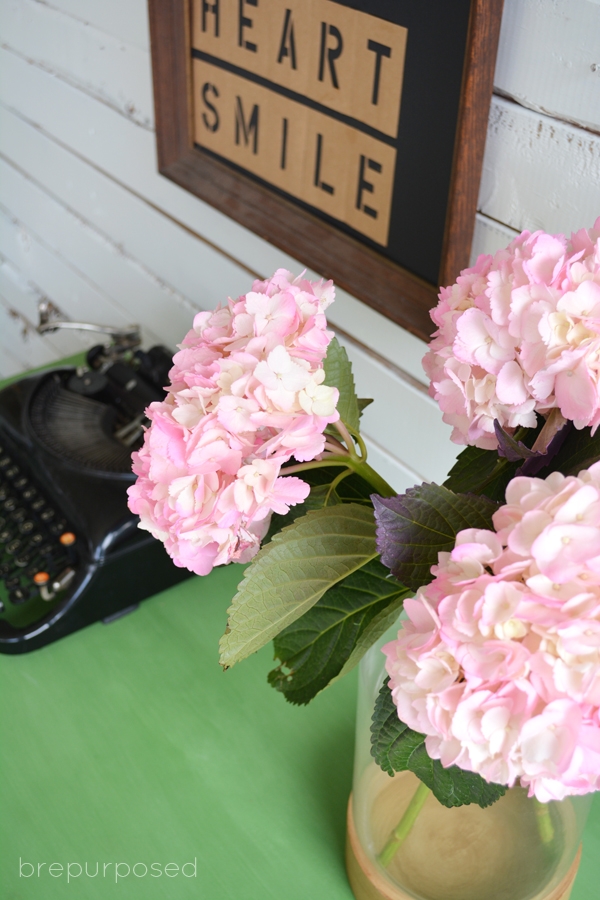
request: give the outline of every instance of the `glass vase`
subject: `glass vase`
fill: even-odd
[[[511,789],[493,805],[484,809],[475,804],[447,809],[430,792],[390,858],[390,838],[399,825],[421,782],[412,773],[402,772],[390,777],[374,762],[370,752],[370,726],[375,700],[385,676],[382,645],[397,635],[397,625],[367,652],[360,665],[353,792],[349,801],[346,861],[350,883],[357,900],[504,900],[568,900],[581,856],[581,838],[593,794],[542,805],[519,786]],[[385,865],[379,857],[386,845],[388,859]]]

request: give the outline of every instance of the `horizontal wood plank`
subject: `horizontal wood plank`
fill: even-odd
[[[0,160],[0,205],[20,222],[34,236],[60,257],[100,292],[104,299],[102,311],[103,324],[125,326],[135,320],[136,313],[143,311],[144,319],[142,323],[154,342],[158,341],[174,347],[188,329],[194,312],[180,296],[162,284],[136,261],[126,255],[120,248],[60,204],[29,180]],[[99,311],[96,307],[88,321],[97,321]]]
[[[52,364],[57,358],[56,351],[42,336],[38,335],[29,322],[21,315],[17,313],[14,307],[5,297],[0,282],[0,357],[8,356],[10,362],[11,374],[17,374],[28,369]]]
[[[600,25],[600,4],[591,0],[505,0],[494,83],[496,89],[531,109],[600,132],[600,62],[599,47]]]
[[[478,212],[476,216],[473,244],[471,255],[471,265],[474,265],[479,255],[494,255],[497,251],[506,247],[520,232],[510,228]]]
[[[5,0],[0,6],[0,26],[3,44],[29,61],[60,77],[103,102],[144,128],[152,129],[154,124],[150,63],[148,52],[103,32],[35,0]]]
[[[138,261],[170,288],[186,299],[190,310],[213,308],[228,295],[236,296],[251,287],[253,276],[226,256],[162,213],[154,206],[124,188],[120,184],[5,108],[0,106],[0,152],[32,178],[51,195],[103,234],[129,256]]]
[[[233,251],[243,266],[264,276],[273,270],[273,260],[292,269],[303,265],[292,256],[283,254],[258,236],[187,192],[179,188],[157,172],[155,135],[138,127],[88,95],[0,47],[0,102],[111,177],[132,192],[141,196],[228,255]]]
[[[7,308],[17,314],[26,330],[30,332],[34,331],[39,319],[39,303],[50,299],[33,284],[7,259],[0,257],[0,293]],[[46,345],[52,361],[84,351],[97,341],[86,334],[67,330],[59,330],[55,332],[36,336]],[[53,301],[60,315],[66,315],[64,311]]]
[[[580,128],[534,112],[504,98],[494,97],[491,109],[478,208],[484,214],[518,231],[543,229],[552,233],[569,233],[582,227],[590,227],[600,213],[600,136]]]
[[[383,447],[368,436],[364,435],[368,453],[368,462],[388,483],[399,494],[418,484],[423,480],[407,466],[382,448]]]
[[[51,0],[50,5],[56,9],[120,40],[134,45],[142,49],[149,50],[150,41],[149,36],[148,21],[147,0]]]
[[[43,294],[75,321],[86,321],[99,322],[102,317],[101,324],[128,325],[132,320],[121,310],[85,276],[29,230],[12,214],[0,206],[0,244],[4,257]],[[146,341],[156,343],[159,337],[146,327],[142,330]]]

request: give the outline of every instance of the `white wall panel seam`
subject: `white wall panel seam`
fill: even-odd
[[[368,455],[372,458],[375,454],[379,455],[388,461],[391,466],[394,466],[401,470],[402,475],[410,482],[409,486],[422,483],[424,479],[421,475],[404,462],[399,460],[388,452],[389,451],[370,435],[365,432],[361,432],[362,437],[364,438],[367,446]]]
[[[566,233],[593,224],[600,211],[600,137],[578,127],[531,111],[511,101],[495,96],[492,101],[479,195],[478,208],[488,216],[519,231],[527,229]]]
[[[47,196],[52,203],[56,204],[86,232],[115,256],[125,261],[133,270],[138,272],[143,278],[150,281],[160,291],[165,293],[164,300],[173,302],[184,309],[188,320],[199,310],[189,300],[178,293],[138,260],[127,253],[120,244],[90,223],[78,213],[56,198],[27,173],[21,170],[0,153],[0,160],[9,166],[36,190]],[[34,226],[33,231],[39,239],[44,239],[48,244],[48,239],[37,233]],[[117,298],[112,298],[115,306],[122,307]],[[0,187],[0,191],[5,191],[7,186]],[[27,223],[27,227],[31,229],[31,225]],[[55,245],[54,250],[60,252]]]
[[[51,0],[35,0],[35,1],[85,25],[89,25],[106,34],[133,45],[148,52],[150,45],[147,0]]]
[[[164,288],[170,292],[174,300],[184,307],[191,316],[198,312],[199,306],[195,304],[187,297],[146,266],[139,258],[128,253],[120,242],[115,241],[113,237],[104,230],[99,228],[61,198],[57,196],[28,172],[24,170],[4,153],[0,152],[0,159],[10,166],[36,188],[46,194],[49,198],[62,207],[85,228],[89,229],[113,251],[140,269],[143,273],[160,287]]]
[[[4,0],[0,7],[0,22],[3,47],[109,106],[142,128],[154,130],[154,116],[150,57],[148,52],[97,30],[34,0]]]
[[[598,132],[600,128],[600,60],[598,40],[600,33],[600,4],[594,0],[505,0],[494,81],[496,92],[513,99],[524,107]]]
[[[0,293],[9,309],[17,312],[27,326],[29,331],[34,331],[39,318],[39,302],[51,300],[48,295],[41,291],[29,280],[9,261],[0,254]],[[51,334],[46,334],[40,337],[52,350],[54,359],[72,354],[88,348],[92,344],[77,332],[57,331]],[[62,315],[66,315],[63,310],[59,310]]]
[[[428,394],[428,388],[425,382],[425,374],[422,381],[415,378],[409,373],[395,363],[380,354],[334,324],[333,329],[341,340],[341,343],[350,343],[375,361],[381,366],[393,374],[413,390],[422,395],[424,400],[433,404],[434,402]]]
[[[0,102],[0,122],[3,116],[11,117],[34,133],[27,136],[26,143],[21,145],[21,157],[24,152],[30,152],[32,141],[37,134],[56,147],[96,173],[102,178],[115,185],[153,212],[218,254],[238,268],[243,270],[254,279],[259,278],[265,278],[264,274],[252,269],[243,262],[223,249],[167,211],[92,161],[81,154],[76,150],[14,110]],[[6,149],[8,122],[4,122],[4,127],[0,132],[0,145],[4,151],[4,155],[18,165],[15,153],[10,154]],[[72,166],[74,160],[70,159],[67,164]]]
[[[77,320],[81,318],[97,322],[100,315],[106,320],[101,324],[107,324],[106,319],[109,315],[112,320],[109,324],[124,325],[131,325],[131,320],[117,304],[83,272],[38,236],[11,212],[0,203],[0,223],[4,222],[18,229],[23,242],[30,242],[37,245],[47,254],[54,258],[62,268],[68,270],[77,280],[90,290],[91,294],[96,296],[96,305],[87,304],[87,311],[82,315],[69,304],[67,300],[62,297],[60,292],[44,290],[37,282],[38,289],[44,294],[48,296],[73,319]],[[159,336],[141,322],[147,342],[154,343],[160,342]],[[3,252],[16,268],[19,268],[19,259],[11,256],[10,249],[7,245],[2,245]]]

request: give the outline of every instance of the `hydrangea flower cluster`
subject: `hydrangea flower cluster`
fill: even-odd
[[[133,455],[137,482],[129,490],[129,508],[141,518],[140,525],[163,542],[176,564],[206,575],[213,567],[233,560],[246,563],[258,550],[273,511],[284,514],[309,495],[309,485],[295,476],[280,477],[281,466],[293,456],[299,461],[312,460],[325,450],[324,428],[337,420],[338,389],[324,385],[323,360],[333,333],[326,330],[325,310],[334,299],[333,282],[313,282],[280,269],[268,281],[256,281],[249,293],[212,312],[199,312],[175,356],[166,400],[151,404],[146,414],[151,421],[142,449]]]
[[[600,423],[600,217],[591,229],[577,231],[569,241],[562,235],[524,232],[494,256],[481,255],[474,266],[463,271],[454,285],[442,289],[437,307],[430,314],[438,328],[422,363],[431,381],[430,393],[440,405],[445,421],[454,427],[451,440],[493,450],[497,447],[494,418],[508,431],[519,426],[532,427],[536,422],[536,410],[542,414],[556,407],[580,429],[590,425],[594,431]]]
[[[480,774],[485,780],[511,786],[518,781],[542,802],[594,791],[600,787],[600,462],[575,477],[554,472],[545,479],[517,477],[508,485],[505,504],[493,515],[494,531],[469,529],[459,533],[452,553],[439,553],[439,565],[431,569],[435,579],[404,604],[408,617],[396,639],[384,647],[393,698],[401,721],[424,735],[429,756]]]

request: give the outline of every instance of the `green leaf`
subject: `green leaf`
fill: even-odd
[[[496,450],[485,450],[474,447],[468,447],[460,453],[443,486],[457,493],[469,492],[477,494],[482,494],[493,500],[504,501],[506,487],[518,468],[521,462],[511,462],[504,458],[499,457]]]
[[[352,652],[344,666],[334,681],[341,679],[357,665],[365,654],[371,647],[394,623],[398,618],[405,599],[413,595],[413,591],[407,591],[403,596],[376,615],[367,626],[358,639]]]
[[[229,610],[228,626],[221,640],[221,664],[227,668],[260,648],[314,605],[329,588],[376,557],[375,528],[372,508],[353,503],[349,503],[310,512],[276,535],[258,554],[247,569]]]
[[[351,430],[358,431],[360,414],[358,400],[356,394],[351,365],[344,347],[339,344],[338,340],[334,337],[329,344],[326,357],[324,361],[325,379],[324,383],[329,386],[337,387],[340,395],[337,407],[341,419]]]
[[[439,552],[453,550],[457,532],[469,528],[492,529],[492,516],[498,507],[495,503],[486,497],[469,494],[456,494],[444,487],[425,483],[395,497],[384,498],[374,495],[373,500],[377,525],[377,543],[382,561],[398,579],[401,583],[414,590],[432,581],[431,566],[437,564]]]
[[[467,447],[459,455],[444,484],[445,487],[457,493],[467,493],[482,494],[497,502],[504,502],[506,486],[523,463],[522,460],[511,461],[498,455],[497,450],[485,450],[474,447]],[[532,428],[518,428],[513,437],[515,444],[523,443],[525,448],[532,447],[544,424],[544,417],[538,416],[537,425]]]
[[[377,763],[390,775],[408,769],[430,788],[438,801],[448,808],[476,803],[484,808],[496,802],[506,791],[506,786],[486,782],[479,774],[466,771],[456,766],[444,768],[439,760],[431,759],[427,753],[424,735],[414,731],[399,720],[397,710],[386,678],[377,698],[371,726],[371,752]]]
[[[357,401],[359,409],[359,415],[361,416],[365,409],[375,401],[371,398],[372,399],[362,398],[358,398]]]
[[[329,589],[310,610],[280,633],[274,641],[275,656],[281,661],[281,665],[269,674],[268,681],[281,692],[290,703],[306,704],[341,673],[374,620],[383,618],[385,628],[390,618],[396,618],[409,591],[390,578],[388,570],[377,560],[372,560]],[[376,638],[371,632],[367,645],[362,645],[362,655]]]

